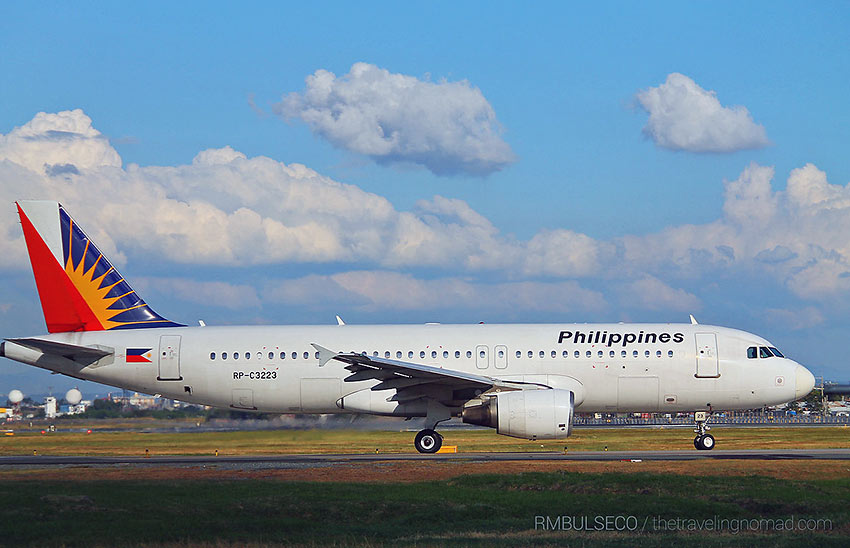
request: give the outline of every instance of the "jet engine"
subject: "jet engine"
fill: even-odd
[[[531,440],[544,439],[559,439],[568,437],[571,433],[574,408],[574,393],[568,390],[554,389],[541,389],[537,390],[522,390],[503,392],[490,396],[481,404],[468,406],[463,409],[462,418],[464,423],[496,428],[499,434]]]

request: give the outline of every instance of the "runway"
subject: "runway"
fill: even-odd
[[[510,453],[506,452],[478,453],[453,453],[426,455],[415,453],[324,454],[257,455],[253,456],[200,455],[182,456],[37,456],[33,455],[0,457],[0,467],[27,466],[41,467],[78,465],[83,466],[137,465],[199,465],[222,464],[251,466],[258,464],[273,465],[300,465],[342,463],[399,462],[407,461],[432,462],[487,462],[510,461],[545,462],[560,461],[681,461],[704,460],[850,460],[850,449],[788,449],[766,450],[754,449],[750,450],[674,451],[598,451]]]

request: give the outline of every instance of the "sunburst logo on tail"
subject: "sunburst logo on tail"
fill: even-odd
[[[24,201],[17,204],[23,230],[48,330],[52,333],[61,332],[182,326],[164,318],[153,311],[129,285],[97,247],[57,202],[35,201]]]
[[[101,325],[103,329],[113,329],[117,328],[175,326],[180,325],[169,321],[156,314],[136,293],[89,238],[60,206],[60,222],[65,263],[64,268],[68,277]]]

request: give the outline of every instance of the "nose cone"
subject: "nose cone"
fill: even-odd
[[[796,399],[801,399],[810,393],[814,387],[815,383],[815,379],[813,375],[809,370],[798,364],[796,372],[795,395]]]

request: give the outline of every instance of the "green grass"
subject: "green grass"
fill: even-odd
[[[17,430],[15,436],[0,436],[0,455],[28,455],[35,451],[42,455],[143,455],[146,449],[153,455],[195,455],[212,454],[217,450],[223,455],[307,453],[373,453],[376,449],[385,453],[412,452],[413,432],[338,430],[286,430],[168,433],[148,433],[131,430],[86,434],[82,425],[78,431],[41,434],[37,431]],[[457,445],[460,452],[493,451],[562,451],[565,446],[572,451],[591,450],[692,450],[693,433],[687,428],[661,429],[575,429],[572,437],[565,440],[531,442],[498,435],[493,430],[444,430],[445,445]],[[718,428],[712,431],[717,438],[717,449],[794,448],[831,448],[850,447],[850,429],[841,427],[788,427],[784,428]]]
[[[176,546],[308,545],[327,546],[372,545],[520,546],[528,544],[598,546],[658,546],[683,543],[702,546],[845,546],[850,526],[847,507],[850,479],[807,481],[754,477],[692,477],[652,473],[604,474],[556,472],[509,475],[471,475],[448,480],[408,484],[294,483],[256,480],[140,482],[134,481],[104,481],[82,482],[31,481],[0,482],[0,544],[11,546]],[[732,534],[728,531],[701,534],[652,530],[652,517],[693,519],[810,518],[831,520],[831,530]],[[648,517],[647,528],[641,532],[572,532],[534,531],[537,516],[585,516],[592,524],[598,516],[634,516],[641,526]]]

